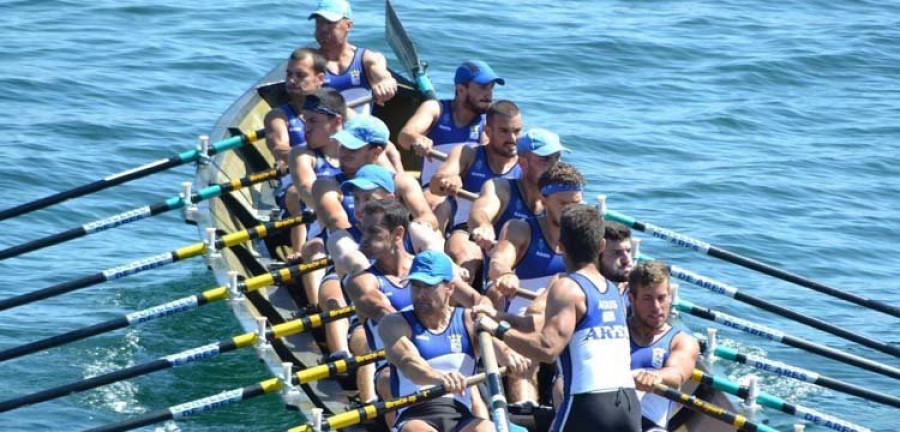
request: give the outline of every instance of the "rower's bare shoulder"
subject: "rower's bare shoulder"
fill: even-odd
[[[525,220],[519,219],[512,219],[507,221],[503,228],[501,238],[506,240],[518,247],[525,246],[530,242],[531,234],[531,227]]]

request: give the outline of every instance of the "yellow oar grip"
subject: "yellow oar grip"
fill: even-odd
[[[244,230],[226,235],[221,238],[221,239],[225,246],[225,247],[229,247],[244,243],[250,240],[250,230]],[[261,225],[263,228],[263,232],[265,232],[265,228]],[[258,229],[259,227],[253,228]]]
[[[359,415],[358,410],[353,410],[335,415],[326,420],[331,429],[340,429],[349,427],[358,424],[363,420]],[[370,414],[370,409],[374,413],[374,407],[368,405],[364,407],[367,415],[373,415],[375,414]]]
[[[258,140],[259,139],[255,130],[253,131],[249,131],[245,133],[246,139],[250,142],[254,142]]]
[[[252,345],[257,342],[257,333],[253,332],[254,333],[246,333],[232,338],[233,342],[237,348],[244,348]]]
[[[265,287],[269,286],[274,285],[275,281],[271,274],[267,273],[268,274],[261,275],[247,279],[244,282],[245,287],[247,292],[251,292],[259,289]]]
[[[227,287],[221,286],[223,287],[219,287],[205,291],[200,295],[209,303],[210,303],[228,298],[229,294]]]
[[[206,244],[202,242],[186,246],[178,249],[174,251],[174,255],[180,260],[195,257],[204,254],[206,251]]]
[[[694,369],[692,373],[692,380],[700,382],[703,378],[705,376],[703,372],[698,369]]]
[[[295,375],[300,385],[301,384],[305,384],[310,382],[319,380],[324,379],[330,376],[330,371],[328,365],[320,365],[314,367],[308,368],[298,372]]]
[[[282,381],[277,378],[271,378],[273,379],[266,380],[259,383],[260,386],[266,394],[279,391],[282,389]]]

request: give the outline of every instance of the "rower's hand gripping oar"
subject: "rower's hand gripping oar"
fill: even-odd
[[[209,146],[208,143],[202,145],[208,147],[188,151],[135,168],[127,170],[81,186],[33,201],[0,211],[0,221],[34,211],[74,198],[82,196],[175,167],[189,163],[195,162],[218,153],[248,145],[265,137],[265,129],[255,130],[217,142]]]
[[[722,408],[702,400],[692,395],[687,394],[674,389],[663,384],[656,384],[653,389],[653,393],[677,403],[697,412],[707,415],[732,426],[742,431],[753,432],[777,432],[777,430],[763,424],[754,422],[742,415],[730,412]]]
[[[237,282],[231,287],[221,286],[196,294],[108,320],[104,322],[8,349],[0,352],[0,362],[16,358],[90,337],[186,311],[229,298],[235,293],[246,294],[268,286],[273,285],[273,281],[278,280],[289,282],[297,279],[304,274],[327,267],[332,263],[329,259],[322,259],[313,262],[284,268]]]
[[[479,196],[477,192],[467,191],[469,190],[460,189],[456,194],[456,196],[470,201],[475,201]],[[440,161],[446,161],[448,155],[440,151],[434,149],[430,149],[428,153],[430,157],[431,157]]]
[[[171,251],[118,266],[87,276],[16,296],[0,300],[0,311],[20,306],[110,281],[121,279],[132,275],[205,254],[210,251],[231,247],[256,239],[264,237],[270,233],[314,220],[315,214],[310,211],[301,216],[266,223],[247,230],[225,235],[217,239],[213,237],[209,242],[200,242]],[[4,360],[0,353],[0,361]]]
[[[752,259],[720,248],[703,241],[648,223],[638,221],[631,217],[605,208],[605,197],[602,197],[600,207],[604,210],[604,218],[618,222],[637,230],[679,246],[742,266],[816,291],[900,318],[900,307],[887,304],[883,302],[863,297],[835,288],[823,284]]]
[[[348,317],[355,313],[355,308],[351,306],[289,321],[267,329],[262,326],[258,332],[251,332],[161,358],[156,360],[54,388],[0,402],[0,413],[84,391],[143,375],[213,357],[242,348],[253,346],[262,341],[269,341],[295,335],[322,326],[327,322]]]
[[[432,386],[420,390],[414,393],[391,400],[378,402],[366,405],[359,408],[331,416],[324,420],[321,430],[337,430],[353,426],[365,421],[374,419],[388,412],[408,407],[429,400],[433,400],[449,393],[441,386]],[[479,384],[487,378],[485,372],[466,378],[466,387]],[[314,432],[320,430],[312,425],[303,425],[289,430],[289,432]],[[502,367],[499,371],[501,375],[506,373],[506,368]]]
[[[185,193],[162,202],[147,206],[141,207],[55,234],[14,246],[0,251],[0,260],[16,256],[110,229],[183,207],[189,203],[194,204],[209,199],[217,197],[223,194],[262,182],[278,178],[278,172],[274,169],[246,177],[218,184],[204,188],[193,194]],[[189,189],[189,183],[185,186]]]

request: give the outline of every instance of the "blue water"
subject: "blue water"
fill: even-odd
[[[487,59],[508,81],[495,95],[518,102],[528,124],[556,130],[574,151],[567,157],[590,177],[590,192],[607,194],[612,208],[868,297],[899,305],[900,186],[900,4],[893,2],[752,1],[616,2],[468,2],[464,8],[451,1],[399,2],[397,9],[425,59],[440,93],[450,95],[453,68],[464,58]],[[306,15],[314,2],[50,1],[2,1],[0,19],[0,132],[0,208],[5,208],[190,148],[236,98],[294,48],[312,39]],[[223,304],[0,364],[0,400],[21,395],[212,342],[242,332]],[[74,430],[93,427],[268,378],[266,370],[249,351],[0,415],[0,430]],[[203,290],[215,284],[201,261],[191,261],[0,314],[0,350]],[[0,262],[2,298],[33,290],[197,241],[196,231],[173,214]],[[884,341],[899,342],[897,319],[648,239],[645,252],[733,284],[746,291]],[[180,182],[192,179],[192,168],[184,167],[0,224],[0,246],[6,247],[177,194]],[[879,430],[896,430],[895,410],[829,391],[766,377],[763,390]],[[184,430],[284,430],[300,418],[283,410],[277,396],[268,396],[181,424]],[[892,379],[723,330],[730,343],[877,390],[897,394]],[[684,286],[681,294],[697,303],[766,322],[793,334],[898,367],[898,360],[730,300]],[[353,40],[384,52],[382,4],[357,1]],[[788,431],[792,418],[770,412],[771,424]],[[747,371],[728,367],[733,378]]]

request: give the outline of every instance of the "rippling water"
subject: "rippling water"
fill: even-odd
[[[574,151],[568,158],[591,177],[590,192],[609,194],[609,207],[871,298],[899,304],[900,163],[900,6],[897,2],[847,1],[738,2],[734,1],[638,2],[469,2],[464,9],[455,1],[400,2],[395,6],[424,57],[440,93],[450,94],[453,69],[462,59],[487,59],[508,81],[496,94],[521,104],[528,124],[554,129]],[[312,30],[306,16],[313,2],[86,2],[33,0],[0,2],[0,112],[4,141],[0,148],[1,209],[190,148],[232,101],[294,48],[309,41]],[[196,312],[0,364],[0,400],[142,362],[234,335],[241,330],[224,305],[213,305]],[[245,352],[0,415],[0,430],[84,429],[265,379],[268,371]],[[0,314],[0,350],[203,290],[215,283],[201,261],[191,261]],[[0,295],[6,298],[194,242],[197,233],[173,214],[1,262]],[[649,240],[645,251],[767,298],[884,341],[899,342],[897,319]],[[179,193],[179,183],[192,178],[192,168],[186,167],[1,223],[0,246],[6,247]],[[827,391],[767,377],[763,390],[879,430],[895,430],[894,410]],[[185,430],[281,430],[299,421],[272,395],[181,424]],[[734,344],[884,392],[896,392],[897,385],[888,378],[724,331]],[[683,297],[792,331],[797,335],[898,367],[897,360],[740,304],[684,286]],[[386,53],[381,2],[357,2],[353,40]],[[787,429],[793,420],[771,413],[772,425]],[[747,372],[729,367],[732,377]]]

